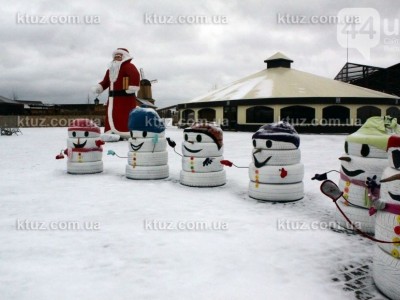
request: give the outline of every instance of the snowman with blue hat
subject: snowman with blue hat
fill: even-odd
[[[131,136],[128,141],[128,163],[126,166],[126,177],[130,179],[161,179],[169,177],[168,156],[166,149],[165,126],[163,121],[154,109],[142,106],[132,110],[129,116],[128,126]],[[107,154],[116,155],[112,150]]]

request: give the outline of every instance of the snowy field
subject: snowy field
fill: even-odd
[[[104,173],[92,175],[71,175],[66,173],[66,160],[55,160],[55,156],[66,147],[67,128],[25,128],[20,136],[0,136],[0,299],[86,299],[296,299],[385,299],[374,287],[371,277],[371,266],[374,244],[360,237],[327,228],[334,217],[335,205],[319,191],[320,182],[310,181],[314,174],[340,168],[338,157],[342,154],[345,135],[301,135],[300,147],[305,168],[305,198],[297,203],[277,204],[257,201],[248,197],[247,192],[249,179],[247,169],[227,168],[227,185],[215,188],[190,188],[179,184],[181,158],[168,147],[170,174],[169,179],[154,181],[133,181],[125,178],[126,159],[105,155],[110,148],[121,156],[126,156],[128,149],[127,142],[108,143],[104,146]],[[224,157],[241,166],[248,166],[251,160],[251,133],[224,132]],[[167,135],[176,141],[178,153],[183,139],[182,129],[168,128]],[[196,224],[206,224],[209,228],[192,229]],[[337,173],[331,173],[329,178],[338,182]],[[357,279],[346,273],[354,269]],[[351,287],[360,292],[359,296]],[[73,224],[73,228],[64,228]]]

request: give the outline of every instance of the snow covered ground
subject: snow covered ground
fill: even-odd
[[[126,159],[103,155],[104,173],[92,175],[71,175],[66,173],[66,160],[54,160],[55,156],[66,146],[67,128],[25,128],[20,136],[0,136],[0,299],[256,299],[355,299],[355,291],[347,291],[349,284],[363,289],[358,299],[384,299],[372,284],[370,269],[374,244],[360,237],[326,228],[333,219],[335,207],[331,200],[322,195],[319,189],[320,182],[310,181],[314,174],[340,167],[338,159],[342,152],[345,135],[301,135],[302,162],[305,166],[305,198],[297,203],[275,204],[257,201],[247,196],[249,177],[246,169],[227,168],[227,185],[215,188],[191,188],[178,184],[182,159],[169,148],[170,177],[166,180],[150,181],[135,181],[124,178]],[[248,166],[251,160],[251,133],[224,132],[225,157],[240,166]],[[104,155],[111,149],[121,156],[126,156],[128,147],[126,142],[106,143]],[[182,129],[168,128],[167,135],[177,142],[178,153],[183,139]],[[363,267],[366,275],[358,281],[348,277],[347,271]],[[331,172],[329,178],[337,182],[338,176]],[[304,230],[298,226],[319,227]],[[194,225],[204,228],[191,231]]]

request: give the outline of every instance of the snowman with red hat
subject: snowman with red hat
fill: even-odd
[[[375,227],[375,235],[376,239],[390,241],[393,243],[378,243],[375,249],[373,263],[373,277],[376,285],[382,292],[392,299],[400,299],[400,205],[400,135],[393,135],[389,138],[388,145],[388,153],[389,165],[384,171],[382,175],[380,194],[379,200],[374,201],[372,208],[370,210],[370,214],[376,214]]]
[[[195,187],[214,187],[224,185],[226,182],[226,173],[221,162],[223,159],[223,132],[221,128],[211,123],[195,123],[191,127],[184,129],[184,140],[182,144],[182,169],[180,173],[180,183],[184,185]]]
[[[71,174],[86,174],[99,173],[103,171],[103,166],[102,157],[104,141],[100,139],[100,128],[92,121],[88,119],[74,119],[71,123],[68,129],[67,149],[66,149],[56,156],[56,159],[64,159],[64,154],[68,156],[67,167],[67,172]]]

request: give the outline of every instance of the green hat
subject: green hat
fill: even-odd
[[[366,144],[387,151],[387,145],[390,135],[397,133],[400,133],[400,127],[397,123],[397,119],[389,116],[383,117],[372,117],[367,120],[359,130],[348,136],[345,141],[353,143]]]

